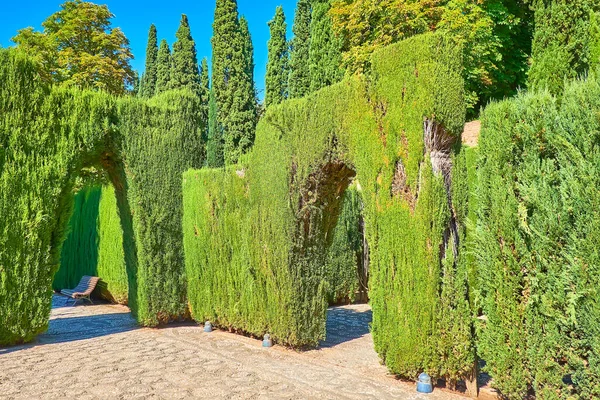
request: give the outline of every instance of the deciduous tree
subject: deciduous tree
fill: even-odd
[[[35,32],[31,27],[20,30],[12,40],[19,48],[38,61],[42,66],[42,75],[45,80],[64,85],[103,90],[115,94],[124,94],[134,83],[134,73],[129,62],[133,57],[129,46],[129,42],[120,28],[113,28],[110,21],[114,16],[105,5],[98,5],[80,0],[74,0],[63,3],[60,10],[49,17],[42,23],[43,31]]]

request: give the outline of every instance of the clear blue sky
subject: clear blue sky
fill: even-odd
[[[135,58],[132,62],[133,67],[141,73],[144,68],[145,51],[148,29],[152,22],[157,26],[159,41],[164,37],[172,47],[182,12],[187,14],[196,45],[199,62],[206,56],[210,65],[212,25],[216,0],[96,0],[95,3],[106,4],[114,15],[113,26],[120,27],[128,38]],[[291,27],[296,4],[296,0],[238,0],[239,13],[247,17],[255,51],[255,75],[256,85],[263,99],[264,80],[267,58],[267,42],[269,38],[269,29],[267,24],[272,18],[278,5],[283,5],[290,39]],[[37,30],[41,29],[41,22],[59,9],[64,0],[21,0],[19,1],[7,1],[3,6],[0,15],[0,46],[7,47],[12,45],[11,39],[19,29],[31,26]]]

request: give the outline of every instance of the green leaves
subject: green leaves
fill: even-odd
[[[12,39],[20,49],[41,63],[41,75],[46,81],[79,88],[101,90],[114,94],[124,94],[134,82],[134,73],[129,62],[133,58],[128,40],[119,28],[112,28],[110,21],[114,16],[105,5],[98,5],[80,0],[71,0],[61,5],[61,10],[52,15],[42,23],[43,32],[35,32],[30,28],[22,30]]]

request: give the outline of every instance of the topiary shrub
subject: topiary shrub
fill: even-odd
[[[461,50],[439,33],[412,38],[373,54],[373,78],[352,77],[309,96],[270,107],[258,125],[255,146],[238,167],[225,170],[188,171],[184,176],[184,235],[190,309],[195,320],[208,320],[227,328],[259,335],[269,332],[276,341],[294,346],[315,345],[325,337],[327,294],[332,292],[328,279],[328,250],[334,240],[344,193],[353,178],[361,184],[366,234],[370,245],[370,296],[373,309],[373,336],[378,353],[393,372],[412,379],[424,369],[435,376],[446,377],[451,385],[472,373],[474,361],[470,299],[467,277],[459,250],[464,232],[465,206],[454,203],[465,199],[453,194],[452,186],[466,187],[467,168],[451,171],[456,159],[464,159],[459,139],[464,123],[464,110]]]
[[[187,314],[181,221],[182,215],[181,172],[189,168],[202,166],[200,106],[199,99],[187,92],[168,92],[147,102],[131,98],[116,98],[103,93],[49,87],[41,83],[36,65],[13,50],[0,50],[0,216],[0,345],[27,341],[46,329],[50,310],[52,279],[59,266],[62,246],[73,209],[73,189],[77,177],[85,168],[94,167],[107,173],[114,188],[123,232],[124,255],[128,278],[128,302],[139,323],[153,325],[182,317]]]

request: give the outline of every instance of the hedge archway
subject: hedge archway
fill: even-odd
[[[268,331],[276,341],[294,346],[313,346],[324,338],[327,303],[323,264],[329,236],[337,220],[341,198],[353,175],[361,185],[365,224],[370,250],[370,296],[373,312],[372,328],[376,349],[391,371],[412,379],[423,370],[448,380],[450,387],[462,378],[474,383],[475,356],[466,259],[460,256],[464,235],[468,192],[465,155],[459,144],[465,116],[463,89],[461,51],[452,41],[437,33],[414,37],[375,53],[372,59],[372,77],[354,76],[305,98],[270,107],[258,126],[254,148],[239,164],[226,170],[192,170],[184,174],[184,240],[190,309],[193,318],[259,336]]]
[[[60,252],[72,206],[72,189],[75,178],[84,167],[93,166],[107,171],[116,190],[126,241],[126,263],[131,287],[130,306],[139,323],[151,326],[187,316],[186,285],[183,257],[181,222],[182,214],[181,172],[191,167],[200,167],[202,160],[200,105],[195,96],[186,92],[170,92],[146,102],[131,98],[118,98],[102,93],[49,87],[41,83],[35,64],[13,50],[0,50],[0,188],[0,321],[0,345],[28,341],[46,329],[50,311],[52,277],[58,268]]]

